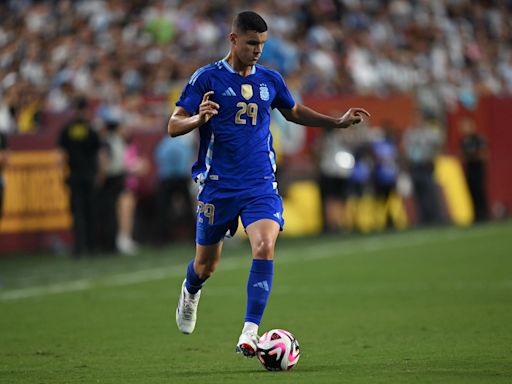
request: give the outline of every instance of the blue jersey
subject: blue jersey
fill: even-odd
[[[270,126],[270,113],[273,108],[293,109],[295,103],[281,75],[275,71],[260,65],[254,65],[249,76],[244,77],[235,71],[225,59],[201,68],[193,74],[176,104],[184,109],[192,115],[197,113],[204,94],[209,91],[215,91],[209,99],[220,105],[219,112],[200,128],[200,145],[198,158],[192,169],[193,178],[201,184],[207,184],[214,181],[216,185],[224,189],[246,189],[257,185],[265,180],[274,183],[276,166]]]

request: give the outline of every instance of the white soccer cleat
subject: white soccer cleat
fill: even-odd
[[[179,300],[178,305],[176,311],[176,322],[179,330],[185,334],[189,334],[194,331],[197,318],[197,309],[201,293],[200,289],[196,294],[190,294],[186,288],[185,283],[186,279],[183,282]]]
[[[259,337],[256,333],[252,332],[242,332],[238,341],[236,348],[236,353],[242,353],[246,357],[251,358],[256,355],[258,340],[259,342]]]
[[[126,255],[132,256],[137,254],[138,252],[138,246],[136,242],[130,237],[125,235],[118,235],[116,239],[116,245],[118,250],[121,254]]]

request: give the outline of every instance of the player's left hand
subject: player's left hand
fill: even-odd
[[[346,128],[359,123],[362,121],[364,116],[369,117],[371,116],[369,112],[362,108],[350,108],[339,120],[337,125],[341,128]]]

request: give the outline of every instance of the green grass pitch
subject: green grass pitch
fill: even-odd
[[[501,222],[464,229],[449,227],[365,236],[326,236],[304,239],[280,239],[277,246],[274,286],[260,331],[278,327],[293,331],[301,344],[301,358],[296,368],[288,372],[266,372],[256,359],[245,359],[233,352],[242,325],[245,308],[245,284],[250,263],[248,243],[229,240],[218,271],[203,290],[195,334],[181,335],[176,328],[174,311],[186,264],[193,252],[193,245],[178,245],[159,250],[146,249],[139,257],[103,257],[75,262],[63,256],[44,255],[0,258],[0,383],[142,383],[411,383],[512,383],[512,222]]]

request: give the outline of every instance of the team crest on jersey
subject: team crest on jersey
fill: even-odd
[[[248,84],[242,84],[241,88],[242,94],[243,97],[247,100],[251,99],[253,95],[253,92],[252,85]]]
[[[266,101],[270,100],[269,99],[269,92],[268,88],[266,84],[262,83],[261,85],[260,83],[260,96],[261,100]]]

